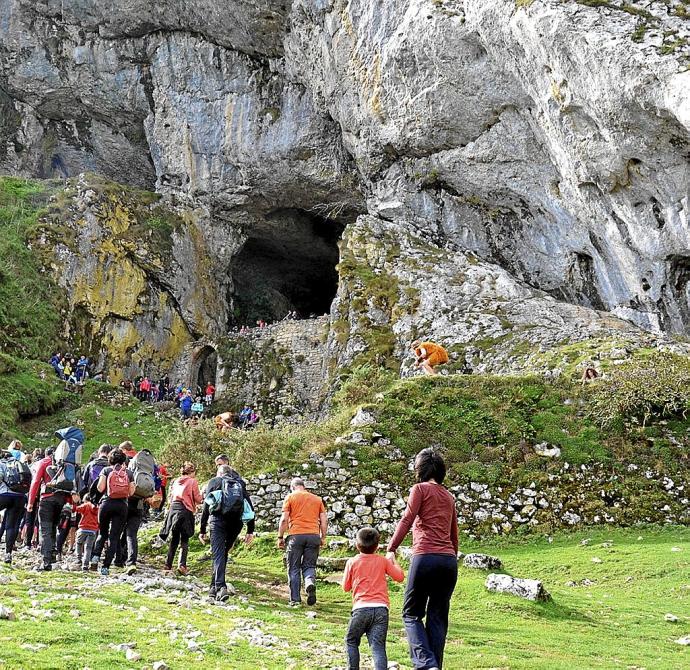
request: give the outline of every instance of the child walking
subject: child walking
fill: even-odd
[[[348,670],[360,670],[360,656],[359,647],[362,636],[366,634],[372,653],[375,670],[387,670],[388,664],[386,648],[390,603],[388,593],[387,575],[400,584],[404,579],[404,572],[395,559],[389,559],[377,553],[380,535],[376,528],[366,527],[357,531],[356,544],[359,554],[347,562],[344,574],[343,588],[345,592],[352,592],[353,605],[351,618],[346,638],[348,661]]]
[[[93,549],[99,529],[98,514],[98,508],[91,502],[88,494],[84,496],[84,502],[76,507],[77,514],[81,515],[76,536],[76,544],[77,558],[82,567],[82,571],[88,571]]]

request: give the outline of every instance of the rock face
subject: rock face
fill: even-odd
[[[170,292],[181,307],[150,306],[164,328],[180,331],[171,313],[177,310],[191,337],[222,332],[235,309],[249,322],[262,313],[273,320],[296,308],[302,316],[324,313],[336,291],[336,239],[345,227],[339,283],[328,345],[330,369],[363,360],[364,351],[394,367],[403,363],[410,338],[424,333],[460,347],[469,371],[518,369],[512,350],[484,361],[468,344],[509,338],[519,347],[548,348],[563,340],[615,334],[639,337],[626,319],[652,332],[686,333],[690,324],[690,236],[688,224],[688,158],[690,154],[690,50],[686,5],[679,0],[584,3],[577,0],[388,0],[199,1],[175,0],[158,4],[86,0],[5,0],[0,6],[0,170],[42,177],[75,175],[88,169],[123,183],[152,188],[205,214],[198,220],[199,235],[209,242],[206,262],[217,269],[208,286],[217,307],[210,329],[200,325],[210,313],[196,297],[188,310],[192,281]]]
[[[175,211],[162,205],[155,194],[124,188],[91,176],[83,175],[53,197],[30,243],[68,297],[67,312],[64,316],[69,338],[80,352],[89,353],[99,369],[108,371],[114,383],[124,376],[145,373],[152,375],[169,371],[182,352],[185,345],[201,336],[224,332],[227,322],[225,295],[229,282],[221,280],[223,255],[212,234],[220,231],[204,224],[205,213],[182,208]],[[232,249],[232,232],[226,232],[225,249]]]

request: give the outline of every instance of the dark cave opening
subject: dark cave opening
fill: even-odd
[[[206,346],[196,353],[193,359],[191,379],[190,381],[194,390],[203,394],[208,383],[216,384],[218,357],[216,350],[210,346]]]
[[[268,323],[282,319],[292,311],[297,318],[307,318],[327,313],[336,294],[338,285],[337,264],[339,260],[338,244],[344,228],[342,223],[299,210],[281,209],[270,214],[248,231],[248,239],[233,262],[234,306],[232,326],[255,325],[259,319]]]

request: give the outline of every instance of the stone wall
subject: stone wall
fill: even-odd
[[[455,499],[461,530],[475,535],[506,534],[529,528],[551,532],[558,529],[600,524],[627,525],[635,523],[690,523],[690,480],[675,481],[653,470],[642,470],[631,462],[617,475],[599,465],[574,467],[564,462],[559,471],[540,484],[493,486],[472,481],[462,484],[447,483]],[[302,465],[302,472],[283,472],[276,474],[263,474],[248,478],[247,485],[255,506],[260,530],[275,530],[281,513],[282,501],[288,493],[292,476],[303,476],[310,490],[323,497],[329,516],[329,533],[352,538],[363,525],[374,524],[384,536],[390,536],[404,509],[408,489],[412,482],[411,476],[404,486],[380,480],[365,482],[358,480],[355,450],[347,448],[326,456],[312,454],[309,462]],[[393,452],[391,460],[399,457]]]
[[[252,403],[276,421],[293,421],[315,417],[325,397],[324,354],[328,328],[328,316],[313,319],[297,320],[284,320],[261,329],[256,327],[245,334],[234,334],[220,339],[217,345],[219,359],[218,370],[218,393],[231,404]]]

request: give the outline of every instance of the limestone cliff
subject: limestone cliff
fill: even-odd
[[[106,369],[115,383],[124,376],[142,373],[155,374],[169,371],[186,344],[202,336],[222,333],[228,320],[224,308],[228,282],[223,280],[227,275],[218,263],[228,242],[223,246],[206,237],[205,231],[219,231],[204,224],[204,213],[181,208],[176,211],[162,204],[156,194],[120,186],[89,175],[82,175],[53,196],[32,235],[31,246],[68,298],[64,316],[65,340],[94,359],[97,369]]]
[[[184,340],[226,328],[236,308],[247,321],[262,311],[278,318],[289,309],[321,313],[335,293],[332,240],[345,228],[339,290],[333,307],[329,352],[338,365],[350,365],[366,346],[381,358],[403,362],[405,341],[415,333],[429,332],[453,346],[471,369],[510,369],[520,341],[547,347],[564,340],[624,333],[638,337],[629,322],[656,333],[687,334],[690,323],[690,251],[688,179],[690,152],[689,6],[685,0],[363,0],[225,0],[170,0],[154,3],[84,0],[0,0],[0,170],[39,176],[71,176],[89,169],[126,184],[152,188],[204,215],[185,241],[230,239],[228,246],[208,244],[206,261],[219,270],[203,291],[174,270],[175,286],[151,301],[143,311]],[[526,332],[499,364],[478,360],[476,341],[502,337]],[[99,332],[108,313],[88,313]],[[145,280],[135,271],[127,274],[136,292]],[[356,258],[364,259],[369,273],[362,277]],[[368,248],[368,236],[381,241],[380,249]],[[334,285],[314,299],[312,288]],[[119,342],[132,340],[127,331],[116,331]],[[93,261],[89,277],[101,271]],[[75,287],[75,295],[94,291]]]

